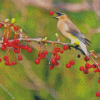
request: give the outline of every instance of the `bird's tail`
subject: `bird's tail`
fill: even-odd
[[[86,45],[82,42],[80,40],[80,46],[83,51],[84,51],[85,55],[87,55],[89,58],[89,51],[88,53]]]

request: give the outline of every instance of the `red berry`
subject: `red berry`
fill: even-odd
[[[40,60],[39,59],[35,59],[35,64],[39,64],[40,62]]]
[[[87,63],[85,65],[85,69],[89,69],[89,68],[91,65]]]
[[[98,83],[100,84],[100,79],[98,79]]]
[[[45,49],[43,52],[44,55],[47,55],[48,53]]]
[[[87,67],[92,68],[92,65],[88,64],[90,65]]]
[[[55,12],[51,11],[48,13],[52,16],[54,13]]]
[[[97,65],[95,64],[92,65],[93,68],[97,68]]]
[[[41,60],[41,57],[39,55],[38,59]]]
[[[58,55],[56,55],[55,59],[58,60],[60,60],[60,56]]]
[[[2,51],[6,50],[6,47],[3,46],[1,47]]]
[[[13,46],[13,42],[8,42],[8,47],[9,47]]]
[[[45,55],[42,53],[40,57],[41,57],[41,59],[45,58]]]
[[[14,30],[17,31],[19,30],[19,27],[18,26],[14,26]]]
[[[3,42],[3,46],[5,47],[9,45],[8,44],[7,42]]]
[[[30,53],[33,51],[32,48],[28,48],[27,52],[28,51]]]
[[[0,63],[2,61],[1,57],[0,59]]]
[[[15,48],[14,52],[19,53],[20,53],[20,50],[16,50]]]
[[[70,68],[71,66],[71,64],[66,64],[66,68]]]
[[[49,69],[53,70],[51,69],[55,68],[51,65],[49,67]]]
[[[89,61],[89,57],[87,55],[84,59],[85,61]]]
[[[23,59],[21,55],[18,55],[18,60],[22,60]]]
[[[66,45],[64,45],[63,48],[64,50],[68,50],[70,48]]]
[[[41,56],[42,53],[40,52],[39,51],[38,56]]]
[[[30,48],[27,46],[28,45],[24,46],[24,50],[28,50]]]
[[[14,49],[18,49],[20,47],[17,45],[13,45],[13,46]]]
[[[14,39],[14,43],[17,44],[19,44],[19,40],[18,39]]]
[[[52,52],[53,55],[57,55],[57,53],[54,49]]]
[[[82,66],[78,69],[81,71],[84,71],[85,67],[84,69],[84,66]]]
[[[58,66],[60,64],[56,61],[54,64],[54,66]]]
[[[1,29],[3,25],[0,23],[0,27]]]
[[[7,62],[6,60],[5,65],[9,65],[10,64],[8,60]]]
[[[8,40],[9,39],[5,38],[4,37],[3,42],[8,42]]]
[[[75,61],[73,60],[71,60],[70,63],[71,65],[75,65]]]
[[[22,44],[21,44],[18,46],[22,49],[24,49],[26,47]]]
[[[95,69],[94,72],[95,73],[98,71]]]
[[[56,48],[56,51],[59,52],[60,52],[60,48]]]
[[[89,67],[89,64],[87,63],[86,62],[85,67]]]
[[[97,67],[96,72],[100,72],[98,68]]]
[[[84,74],[88,74],[90,72],[86,69],[82,72],[84,72]]]
[[[14,61],[13,60],[12,65],[16,65],[17,63],[18,62]]]
[[[63,51],[63,50],[61,50],[60,52],[62,55]]]
[[[52,64],[56,63],[56,62],[55,58],[52,58],[51,61]]]
[[[100,92],[96,92],[96,96],[99,97],[100,97]]]
[[[9,66],[12,66],[12,64],[13,63],[9,62]]]
[[[3,56],[5,57],[2,59],[7,60],[10,58],[8,56]]]

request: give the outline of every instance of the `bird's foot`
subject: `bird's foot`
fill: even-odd
[[[76,44],[75,49],[78,50],[79,45],[77,45]]]

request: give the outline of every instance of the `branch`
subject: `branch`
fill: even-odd
[[[42,0],[21,0],[21,3],[22,1],[24,5],[31,5],[39,7],[46,10],[49,10],[54,9],[52,10],[57,9],[61,9],[71,12],[78,12],[90,10],[98,12],[96,11],[98,11],[100,7],[99,4],[100,0],[93,0],[93,3],[90,3],[86,2],[71,4],[73,3],[64,3],[66,2],[63,3],[55,4],[47,2],[43,1],[45,0],[40,1]],[[14,1],[16,0],[12,0]]]
[[[100,72],[100,65],[99,56],[93,53],[95,52],[91,51],[90,51],[88,52],[92,54],[90,55],[89,55],[92,60],[96,65]],[[97,58],[97,63],[96,60],[92,58],[92,56],[96,58]]]
[[[34,41],[46,43],[59,44],[64,45],[68,45],[69,46],[69,49],[74,48],[77,50],[78,50],[84,55],[85,55],[83,51],[83,50],[76,46],[69,45],[71,43],[65,43],[56,41],[52,41],[48,40],[44,41],[43,40],[42,38],[22,38],[22,34],[21,37],[17,40],[22,41]],[[13,40],[9,40],[9,42],[15,41]],[[0,41],[0,43],[3,44],[3,41]],[[0,46],[1,47],[3,45]],[[2,38],[2,40],[3,40],[3,39]]]

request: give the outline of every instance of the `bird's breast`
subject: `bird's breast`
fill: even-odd
[[[67,32],[69,29],[68,25],[66,23],[59,21],[58,20],[57,27],[61,34],[67,38],[69,37],[67,33]]]
[[[60,30],[67,30],[65,31],[69,30],[69,27],[68,26],[65,22],[61,21],[58,21],[57,26],[58,30],[62,31]]]

